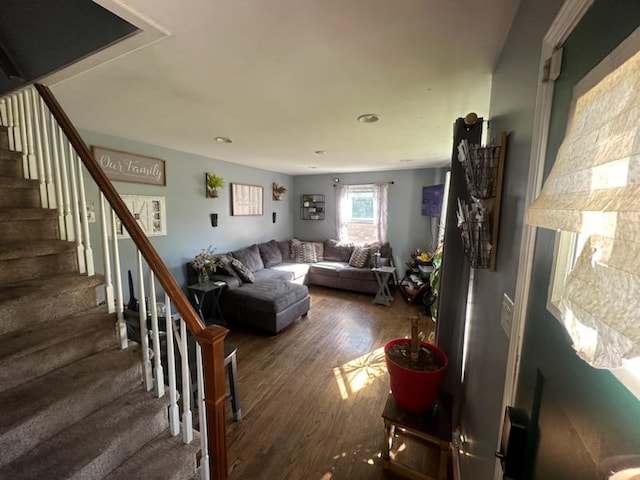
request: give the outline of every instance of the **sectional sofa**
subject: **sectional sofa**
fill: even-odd
[[[249,324],[275,335],[299,317],[306,315],[310,307],[310,301],[307,285],[317,285],[371,294],[375,294],[379,286],[372,270],[374,254],[380,254],[380,265],[390,265],[393,251],[388,243],[357,246],[341,243],[332,239],[321,241],[305,241],[293,239],[289,241],[270,241],[219,255],[222,265],[215,273],[209,275],[210,279],[224,281],[227,285],[220,298],[220,306],[226,321],[231,324]],[[197,274],[189,262],[187,266],[187,276],[189,285],[197,282]],[[205,304],[203,310],[206,316],[211,307]]]

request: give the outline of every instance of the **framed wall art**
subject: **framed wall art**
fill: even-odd
[[[231,183],[231,195],[232,203],[231,216],[256,216],[263,215],[263,187],[254,185]]]

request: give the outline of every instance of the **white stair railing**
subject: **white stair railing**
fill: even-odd
[[[201,478],[208,480],[211,476],[209,447],[207,437],[207,417],[204,396],[204,377],[201,345],[194,341],[196,366],[189,362],[189,336],[186,323],[179,315],[171,314],[171,297],[163,291],[157,291],[155,275],[138,249],[136,270],[139,299],[137,312],[125,311],[122,284],[122,269],[116,227],[117,216],[100,191],[98,202],[100,211],[98,225],[102,249],[101,254],[104,279],[103,297],[108,311],[115,314],[115,326],[121,348],[127,348],[130,339],[141,344],[142,384],[158,398],[168,391],[169,401],[168,416],[169,430],[172,436],[182,435],[183,443],[193,442],[193,408],[198,410],[201,445]],[[21,153],[25,178],[38,181],[42,208],[57,210],[60,235],[62,239],[75,243],[79,271],[88,275],[95,275],[94,254],[91,244],[85,185],[85,167],[65,133],[46,106],[36,89],[30,86],[0,98],[0,125],[8,127],[10,149]],[[128,327],[139,331],[138,338],[128,338]],[[192,396],[192,373],[196,374],[197,392]],[[165,310],[158,311],[158,297],[164,300]],[[177,368],[180,368],[181,386],[177,381]],[[224,472],[215,478],[227,478]],[[180,358],[174,353],[177,345]]]

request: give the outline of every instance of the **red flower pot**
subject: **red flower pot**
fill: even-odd
[[[446,355],[434,345],[424,342],[420,344],[433,352],[441,359],[443,365],[440,369],[432,371],[423,371],[413,370],[400,365],[389,359],[387,352],[393,346],[400,343],[411,344],[411,339],[396,339],[388,342],[384,347],[387,370],[389,375],[391,391],[395,401],[399,407],[413,413],[419,414],[424,412],[432,406],[436,401],[443,375],[448,362]]]

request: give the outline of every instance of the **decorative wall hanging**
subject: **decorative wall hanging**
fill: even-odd
[[[147,236],[162,236],[167,235],[166,205],[164,196],[153,196],[131,195],[121,194],[122,199],[134,217],[139,226]],[[119,238],[131,238],[122,224],[119,218],[116,218],[116,232]]]
[[[254,185],[231,183],[232,203],[232,210],[231,214],[234,216],[252,216],[263,215],[263,187]]]
[[[275,182],[274,181],[272,185],[273,193],[273,200],[276,201],[280,201],[283,194],[285,194],[287,191],[286,187],[279,185]]]
[[[206,173],[206,198],[218,198],[218,192],[217,190],[224,187],[224,181],[222,177],[220,177],[213,173]]]
[[[126,152],[119,151],[97,146],[92,146],[91,148],[94,157],[108,178],[113,181],[147,184],[161,186],[166,186],[165,167],[165,161],[158,159]]]

